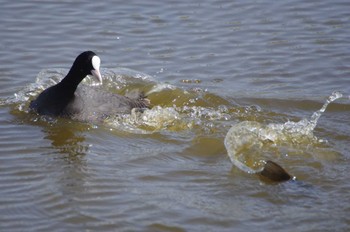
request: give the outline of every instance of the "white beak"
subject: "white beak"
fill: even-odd
[[[102,77],[100,72],[99,69],[95,70],[93,69],[92,71],[91,69],[91,73],[99,83],[100,84],[102,84]]]

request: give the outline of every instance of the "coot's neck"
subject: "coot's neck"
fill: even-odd
[[[79,84],[86,76],[83,71],[78,69],[74,69],[74,67],[72,67],[66,77],[58,84],[64,88],[67,93],[71,93],[74,94],[74,93],[77,88],[77,87]]]

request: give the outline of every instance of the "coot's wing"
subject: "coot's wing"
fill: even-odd
[[[147,107],[147,102],[142,99],[133,99],[123,96],[104,91],[102,88],[96,87],[92,87],[85,85],[80,84],[76,91],[74,100],[67,106],[64,114],[75,119],[83,121],[98,121],[102,120],[107,117],[114,116],[122,114],[130,113],[132,108],[142,108]]]

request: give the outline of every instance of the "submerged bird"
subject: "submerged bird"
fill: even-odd
[[[67,117],[83,121],[92,121],[101,120],[107,117],[121,114],[130,113],[133,108],[145,108],[149,107],[149,100],[141,94],[137,94],[137,96],[124,96],[104,91],[99,88],[95,88],[85,85],[79,85],[82,80],[88,75],[95,77],[98,82],[102,83],[102,77],[100,73],[100,59],[93,51],[85,51],[76,58],[68,74],[57,84],[46,89],[34,100],[30,104],[29,108],[41,115],[56,116]]]
[[[296,178],[291,176],[290,174],[279,165],[273,161],[267,160],[264,165],[263,170],[257,173],[258,174],[262,177],[266,178],[271,181],[277,182],[281,182],[291,180],[291,179],[295,180]]]

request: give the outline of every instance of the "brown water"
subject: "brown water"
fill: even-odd
[[[120,1],[80,2],[2,1],[0,9],[0,132],[0,231],[264,231],[346,231],[350,229],[349,171],[350,111],[350,27],[350,3],[346,1],[288,1],[274,3],[269,1],[182,1]],[[122,94],[133,89],[141,89],[149,95],[153,108],[141,114],[121,115],[99,124],[77,122],[65,119],[44,118],[28,112],[28,103],[43,89],[57,82],[64,76],[76,56],[84,50],[93,50],[100,56],[105,90]],[[233,153],[250,168],[257,168],[261,159],[270,159],[279,163],[298,180],[278,184],[263,181],[255,175],[242,171],[230,161]],[[318,111],[335,90],[344,95],[330,104],[315,123],[315,128],[308,127],[314,113]],[[224,142],[233,146],[227,151]],[[85,84],[92,85],[88,79]]]

